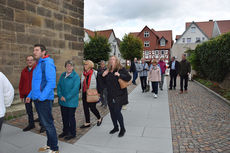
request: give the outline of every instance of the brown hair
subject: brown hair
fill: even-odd
[[[120,61],[117,56],[114,55],[110,57],[110,60],[113,56],[116,60],[115,61],[115,66],[114,70],[118,70],[123,68],[123,67],[120,63]],[[109,71],[113,70],[112,69],[112,66],[110,62],[108,64]]]
[[[155,58],[152,62],[152,64],[157,64],[157,60]]]

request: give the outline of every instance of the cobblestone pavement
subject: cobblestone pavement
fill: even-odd
[[[75,139],[72,139],[68,141],[65,141],[63,138],[58,140],[63,141],[73,144],[74,143],[87,132],[96,124],[97,120],[95,116],[91,113],[90,112],[91,122],[92,126],[90,128],[80,129],[79,127],[83,124],[85,120],[84,115],[82,102],[80,100],[79,105],[79,106],[76,111],[75,115],[77,126],[77,135]],[[54,121],[57,132],[57,134],[63,133],[62,132],[62,119],[59,105],[58,107],[53,107],[52,114],[53,112]],[[7,124],[12,125],[18,127],[22,129],[26,127],[28,124],[27,115],[24,115],[15,119],[10,120],[6,122]],[[109,111],[108,107],[106,110],[105,108],[100,106],[102,104],[98,102],[97,107],[102,117],[103,117],[110,112]],[[31,131],[35,133],[40,134],[39,131],[40,127],[38,123],[36,122],[35,124],[36,128],[31,130]],[[130,93],[134,90],[136,86],[134,85],[130,85],[128,88],[128,92]],[[37,114],[35,113],[34,117],[37,118]],[[137,79],[137,83],[139,83],[139,79]],[[41,134],[44,135],[45,135],[45,133]],[[112,125],[112,122],[111,123]]]
[[[169,100],[171,121],[172,132],[173,142],[173,147],[174,153],[193,153],[197,152],[208,153],[219,153],[217,152],[226,153],[230,153],[230,106],[223,101],[200,86],[194,82],[189,82],[188,93],[186,94],[179,94],[179,83],[178,81],[177,90],[171,90],[168,92],[169,96]],[[169,81],[169,78],[166,79]],[[177,80],[179,81],[179,77]]]

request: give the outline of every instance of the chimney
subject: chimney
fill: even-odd
[[[209,22],[213,22],[213,19],[210,19]]]

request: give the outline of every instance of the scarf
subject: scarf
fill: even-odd
[[[91,79],[93,73],[93,69],[89,70],[88,72],[84,71],[83,73],[84,77],[83,86],[83,92],[87,92],[85,91],[89,88]],[[88,80],[88,81],[86,84],[87,78],[88,77],[89,77]]]

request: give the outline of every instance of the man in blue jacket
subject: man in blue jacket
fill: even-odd
[[[58,142],[57,135],[53,120],[52,113],[52,106],[54,98],[54,89],[56,85],[56,67],[55,67],[53,59],[51,59],[47,53],[45,46],[41,44],[36,44],[35,46],[34,44],[34,49],[33,53],[35,58],[37,61],[37,65],[33,72],[32,83],[32,88],[29,94],[26,99],[26,102],[29,103],[31,99],[33,100],[37,109],[40,120],[44,126],[46,130],[47,138],[47,146],[46,146],[39,148],[39,152],[50,151],[50,153],[58,153]]]

